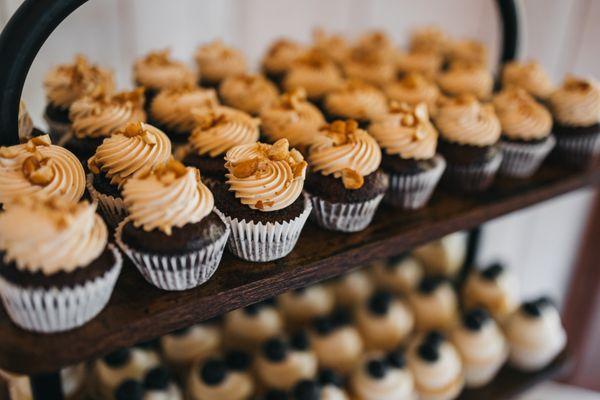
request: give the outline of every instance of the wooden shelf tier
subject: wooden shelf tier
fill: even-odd
[[[267,263],[251,263],[242,261],[226,253],[219,268],[211,280],[201,287],[182,292],[166,292],[155,288],[146,282],[128,261],[125,265],[109,304],[97,317],[82,327],[65,333],[46,335],[25,332],[14,325],[2,309],[0,313],[0,368],[19,373],[32,374],[55,371],[60,368],[106,354],[118,348],[153,339],[169,332],[296,288],[331,278],[376,259],[396,255],[415,246],[456,231],[471,228],[502,215],[530,206],[579,188],[600,183],[600,169],[578,172],[557,166],[546,165],[532,178],[524,181],[499,179],[493,188],[482,194],[465,196],[451,194],[438,190],[427,207],[419,211],[404,212],[385,206],[381,207],[371,225],[362,232],[351,234],[328,232],[308,222],[296,247],[285,259]],[[507,373],[510,381],[516,381],[512,373]]]

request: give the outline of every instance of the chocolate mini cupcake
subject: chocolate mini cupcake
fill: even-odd
[[[115,228],[127,213],[122,197],[121,189],[126,180],[137,174],[147,174],[156,166],[167,161],[171,156],[171,144],[168,138],[163,132],[149,124],[139,122],[128,124],[110,137],[105,139],[101,145],[96,149],[96,153],[88,161],[88,166],[90,173],[87,178],[87,188],[93,200],[98,202],[100,210],[111,226]]]
[[[428,79],[435,79],[442,67],[443,63],[443,55],[432,49],[416,49],[405,52],[399,52],[396,58],[396,67],[399,74],[403,76],[416,73],[419,74]]]
[[[360,129],[355,121],[351,120],[347,122],[337,121],[322,128],[309,152],[309,159],[312,171],[308,177],[306,189],[313,204],[315,218],[318,224],[327,229],[345,232],[353,232],[365,229],[370,223],[388,187],[388,178],[379,168],[381,160],[381,151],[376,141],[365,131]]]
[[[411,291],[416,289],[424,276],[424,270],[422,264],[415,258],[407,253],[398,256],[390,258],[386,260],[375,263],[372,267],[372,274],[375,284],[380,288],[389,291],[398,295],[408,295]]]
[[[36,194],[43,198],[57,197],[65,201],[74,203],[79,201],[85,192],[85,175],[82,165],[72,153],[62,147],[52,145],[48,135],[31,138],[26,144],[21,144],[8,147],[0,147],[0,203],[5,209],[15,197],[26,197]]]
[[[375,288],[367,272],[360,269],[343,275],[330,281],[329,285],[332,289],[335,297],[335,302],[337,306],[351,309],[360,305],[370,297]]]
[[[502,87],[513,86],[517,86],[523,89],[538,100],[544,100],[548,98],[554,89],[554,87],[548,74],[538,62],[534,61],[525,62],[517,61],[512,61],[503,65],[502,72]]]
[[[472,95],[464,95],[456,98],[446,98],[440,99],[434,121],[441,135],[439,150],[446,160],[447,166],[444,177],[446,183],[448,187],[468,192],[482,191],[488,188],[493,182],[502,160],[502,154],[497,144],[501,131],[500,123],[491,104],[482,105]]]
[[[283,38],[276,41],[270,45],[261,62],[262,71],[266,75],[268,79],[279,85],[282,83],[283,79],[297,58],[301,56],[307,51],[306,46],[295,41]]]
[[[283,294],[278,297],[278,306],[286,320],[288,328],[302,326],[311,321],[317,317],[327,315],[331,313],[335,305],[333,293],[326,286],[318,284],[289,291]]]
[[[394,351],[387,354],[373,353],[365,356],[358,367],[353,372],[350,379],[350,386],[355,400],[379,400],[383,399],[404,400],[414,400],[416,397],[415,383],[411,372],[408,368],[403,353],[399,351]]]
[[[184,164],[199,168],[207,179],[207,186],[212,187],[217,183],[225,183],[227,171],[224,158],[226,152],[235,146],[254,143],[258,141],[260,134],[259,127],[260,121],[243,112],[224,106],[220,106],[200,112],[196,111],[196,126],[188,139],[189,143],[187,153],[183,158]]]
[[[555,121],[553,132],[557,141],[556,150],[563,160],[572,165],[585,168],[598,164],[600,157],[600,86],[594,79],[584,79],[568,76],[562,86],[552,93],[548,100]]]
[[[229,76],[222,81],[219,87],[219,95],[224,104],[244,111],[254,116],[258,115],[264,107],[268,106],[276,100],[279,94],[277,87],[270,81],[261,75],[244,73]]]
[[[199,169],[187,167],[177,161],[171,160],[166,163],[158,165],[152,173],[131,178],[124,184],[122,194],[129,216],[119,224],[115,236],[118,245],[131,259],[139,271],[149,283],[163,290],[186,290],[204,283],[213,275],[219,264],[229,233],[229,227],[221,217],[213,212],[214,201],[211,191],[201,182]]]
[[[301,380],[310,379],[314,378],[317,372],[317,358],[311,348],[311,344],[308,335],[303,331],[299,331],[292,335],[288,340],[281,337],[273,337],[263,343],[255,362],[255,367],[258,377],[263,385],[267,388],[272,389],[289,390]]]
[[[71,64],[58,65],[48,72],[44,79],[44,87],[48,104],[45,109],[44,118],[49,126],[49,130],[55,142],[67,132],[70,126],[69,110],[72,104],[79,98],[92,94],[99,88],[108,93],[114,90],[113,73],[96,65],[90,64],[84,56],[78,55]]]
[[[386,85],[384,89],[386,95],[391,99],[400,103],[404,102],[411,105],[415,105],[424,102],[433,115],[436,107],[436,103],[440,93],[439,89],[435,83],[429,80],[419,73],[409,73],[403,77]]]
[[[384,87],[396,78],[396,66],[393,60],[390,59],[389,54],[382,52],[377,49],[367,48],[358,46],[351,49],[347,57],[342,64],[345,75],[349,78],[363,81],[372,85],[379,87]]]
[[[513,86],[504,89],[494,96],[493,103],[502,127],[502,135],[500,143],[503,157],[499,172],[502,175],[519,178],[527,178],[534,174],[557,142],[551,134],[552,126],[552,117],[550,112],[523,89]]]
[[[408,299],[414,313],[416,320],[416,327],[418,331],[425,331],[433,329],[446,330],[451,329],[458,321],[458,303],[456,293],[448,281],[441,278],[433,277],[426,277],[421,280],[417,289],[409,294]]]
[[[382,167],[389,177],[389,186],[385,199],[389,204],[406,209],[417,209],[423,207],[429,200],[446,166],[444,158],[436,153],[438,134],[430,120],[426,104],[422,102],[413,108],[405,103],[399,104],[392,101],[389,113],[376,119],[369,127],[368,131],[377,141],[383,150]]]
[[[250,400],[254,398],[255,386],[250,372],[250,368],[252,360],[250,355],[246,353],[237,351],[227,353],[223,358],[211,358],[200,364],[191,370],[187,384],[188,399],[192,400]]]
[[[461,359],[455,347],[440,333],[436,331],[431,331],[417,337],[409,347],[407,354],[407,363],[414,376],[415,385],[420,400],[452,400],[458,397],[464,386],[464,375]]]
[[[155,97],[152,102],[150,109],[149,122],[154,125],[166,133],[172,142],[177,144],[186,143],[190,134],[196,125],[196,121],[195,112],[207,109],[214,109],[219,103],[215,90],[200,88],[194,85],[188,85],[175,88],[169,88],[161,90]]]
[[[122,92],[110,95],[99,93],[93,96],[86,96],[74,102],[70,109],[70,118],[72,122],[69,132],[70,136],[66,140],[64,147],[73,152],[82,163],[86,163],[103,141],[129,123],[141,121],[146,122],[146,114],[143,109],[144,103],[144,94],[143,89],[137,89],[130,92]]]
[[[326,118],[329,122],[339,119],[345,120],[350,119],[356,120],[361,128],[365,129],[371,121],[377,117],[384,115],[388,112],[388,104],[385,95],[377,88],[361,81],[353,80],[347,80],[343,85],[327,94],[324,103],[324,110]]]
[[[534,371],[542,369],[550,363],[564,348],[567,340],[565,331],[561,323],[560,316],[552,301],[545,297],[541,297],[525,303],[510,317],[505,326],[505,331],[510,347],[509,363],[522,371]]]
[[[218,207],[216,212],[224,218],[231,227],[232,234],[228,242],[228,249],[236,256],[248,261],[259,262],[272,261],[286,256],[294,247],[312,208],[310,203],[302,193],[307,168],[307,164],[300,152],[294,149],[289,150],[289,142],[284,138],[271,145],[260,143],[239,145],[229,150],[226,155],[227,185],[217,186],[215,191]]]
[[[71,203],[55,198],[45,199],[34,195],[14,200],[8,208],[0,214],[0,253],[2,257],[0,272],[0,295],[9,316],[14,323],[25,330],[46,333],[65,331],[81,326],[93,318],[104,308],[110,297],[121,268],[121,257],[116,248],[107,243],[108,231],[102,219],[95,213],[96,206],[87,202]]]
[[[329,57],[319,50],[313,49],[308,51],[301,57],[297,58],[283,80],[283,87],[288,91],[303,88],[306,92],[308,99],[317,105],[321,105],[324,98],[328,93],[338,88],[342,85],[343,81],[341,70]]]
[[[242,309],[235,310],[224,315],[224,340],[226,348],[239,348],[250,351],[256,350],[265,341],[272,337],[277,336],[283,333],[284,321],[273,298],[259,303],[253,304]]]
[[[297,89],[286,93],[279,97],[279,99],[263,109],[260,115],[261,120],[262,132],[270,143],[286,137],[291,146],[298,149],[306,155],[308,147],[312,144],[317,131],[321,126],[325,124],[325,119],[320,110],[306,99],[306,93],[304,89]]]
[[[461,324],[452,331],[451,338],[463,361],[466,386],[472,388],[484,386],[493,379],[508,357],[508,346],[504,337],[497,324],[484,309],[477,308],[465,314]]]
[[[348,42],[344,36],[340,34],[330,33],[326,33],[322,28],[316,28],[313,32],[312,37],[313,41],[312,42],[313,48],[319,51],[328,57],[336,63],[339,64],[343,63],[348,53],[350,47]]]
[[[427,243],[413,249],[413,255],[421,264],[426,275],[433,276],[442,276],[453,280],[459,273],[465,262],[467,251],[467,233],[463,231],[459,231],[444,236],[436,240]]]
[[[357,325],[367,349],[374,350],[388,351],[399,347],[408,337],[412,331],[414,326],[414,317],[411,310],[405,302],[393,296],[390,292],[382,291],[377,291],[356,311],[356,319]]]
[[[221,40],[216,40],[212,42],[201,46],[196,50],[195,59],[199,69],[200,77],[199,82],[201,86],[217,88],[224,79],[230,76],[246,73],[247,69],[247,61],[244,55],[239,51],[226,45]]]
[[[220,350],[222,342],[222,336],[220,324],[217,321],[209,320],[188,328],[180,329],[160,338],[161,351],[165,360],[176,369],[185,369],[190,366],[193,362],[203,360],[209,357],[217,354]]]
[[[133,69],[134,81],[137,86],[141,86],[145,88],[146,101],[145,104],[148,109],[157,93],[162,89],[183,87],[196,84],[196,76],[193,70],[184,63],[171,58],[169,49],[151,52],[142,58],[136,60]]]
[[[477,63],[459,62],[453,62],[448,69],[438,75],[437,82],[440,88],[445,94],[453,96],[458,96],[467,94],[475,96],[480,100],[488,100],[491,96],[493,88],[493,77],[491,72],[482,65]]]

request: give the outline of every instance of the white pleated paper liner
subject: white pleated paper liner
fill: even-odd
[[[363,230],[370,224],[379,205],[385,194],[380,194],[374,198],[364,202],[352,203],[332,203],[312,194],[307,193],[313,205],[313,216],[318,225],[329,230],[344,232],[355,232]]]
[[[555,138],[551,135],[544,142],[532,144],[522,143],[517,143],[506,141],[501,141],[500,146],[503,156],[502,162],[499,171],[500,175],[516,178],[527,178],[532,176],[539,168],[544,160],[555,146],[556,142]]]
[[[114,245],[108,244],[109,248],[112,252],[115,259],[115,265],[102,276],[75,287],[54,288],[34,288],[24,287],[11,283],[0,276],[0,295],[8,314],[15,324],[26,330],[44,333],[62,332],[79,327],[95,317],[106,305],[111,295],[122,266],[122,256]]]
[[[116,198],[110,195],[101,193],[94,188],[93,183],[93,174],[87,174],[86,187],[93,201],[97,202],[99,210],[109,226],[114,230],[119,224],[128,214],[124,202],[122,198]]]
[[[48,126],[48,133],[50,137],[53,144],[57,144],[62,145],[64,141],[62,139],[66,137],[71,125],[70,123],[59,122],[51,119],[44,113],[44,119]]]
[[[225,232],[214,242],[202,249],[179,254],[170,255],[146,253],[132,248],[122,241],[122,231],[125,224],[129,222],[129,218],[125,218],[118,226],[115,233],[115,241],[121,249],[131,260],[143,277],[151,284],[161,289],[169,291],[180,291],[190,289],[198,286],[209,280],[217,269],[221,259],[230,231],[225,220],[221,219],[226,225]]]
[[[563,160],[572,165],[579,168],[587,168],[600,161],[600,132],[595,134],[578,134],[568,135],[566,134],[556,135],[556,151]]]
[[[454,189],[458,189],[465,192],[479,192],[488,189],[493,183],[497,172],[501,164],[503,156],[501,151],[498,151],[496,155],[486,162],[468,165],[455,165],[448,163],[443,177],[444,183],[447,187]]]
[[[231,229],[231,235],[227,244],[228,250],[239,258],[253,262],[264,262],[279,259],[290,253],[296,244],[302,229],[311,211],[312,207],[308,199],[305,196],[304,203],[304,210],[299,216],[289,221],[279,222],[274,223],[270,222],[266,223],[242,220],[241,221],[236,218],[232,218],[215,208],[215,212],[221,216],[229,225]]]
[[[389,182],[389,187],[384,198],[385,202],[395,207],[399,207],[403,209],[412,210],[422,208],[428,202],[446,167],[446,160],[440,155],[435,155],[433,159],[433,168],[414,174],[388,174]]]

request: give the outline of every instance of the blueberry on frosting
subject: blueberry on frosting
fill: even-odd
[[[200,376],[202,380],[206,385],[211,386],[215,386],[223,382],[227,374],[227,369],[226,364],[222,361],[215,359],[210,359],[204,364],[200,370]]]
[[[244,352],[240,351],[229,351],[225,356],[225,362],[227,366],[230,370],[237,371],[244,371],[250,366],[251,360],[250,355]]]
[[[306,291],[306,287],[302,287],[291,290],[293,291],[291,292],[296,295],[303,295]]]
[[[119,367],[125,365],[129,360],[131,356],[130,349],[124,348],[115,351],[105,356],[103,359],[106,364],[111,367]]]
[[[384,265],[388,268],[393,269],[400,263],[410,256],[410,252],[406,251],[408,252],[404,252],[397,256],[390,257],[386,263]]]
[[[279,362],[284,360],[286,356],[287,350],[287,344],[280,338],[272,338],[267,341],[263,346],[263,353],[267,359],[273,362]]]
[[[271,390],[264,394],[263,399],[264,400],[288,400],[288,396],[285,391],[277,390]]]
[[[369,375],[370,376],[375,379],[380,379],[384,378],[387,371],[387,365],[381,360],[374,359],[369,361],[366,365],[366,369]]]
[[[368,302],[368,307],[371,312],[376,315],[385,315],[388,311],[390,305],[392,301],[392,296],[389,292],[381,291],[371,296]]]
[[[495,263],[481,271],[481,275],[484,279],[489,280],[494,280],[504,272],[504,268],[501,264],[497,263]]]
[[[463,322],[464,326],[469,330],[474,331],[479,331],[483,326],[490,318],[488,312],[484,309],[480,308],[476,308],[467,313],[464,317]]]
[[[320,335],[326,335],[330,333],[334,329],[334,325],[332,321],[329,317],[323,316],[321,317],[317,317],[313,322],[313,327],[316,332]]]
[[[290,340],[290,344],[293,349],[299,351],[305,351],[309,349],[310,345],[309,337],[308,336],[305,331],[298,331],[291,336]]]
[[[315,382],[310,380],[302,380],[294,387],[293,392],[293,396],[294,400],[320,400],[320,389],[319,385]]]
[[[144,395],[144,390],[142,385],[140,382],[133,380],[126,380],[118,386],[115,391],[114,396],[116,400],[142,400]]]
[[[323,386],[332,385],[336,386],[340,388],[344,386],[344,382],[343,377],[332,370],[325,367],[318,375],[318,379],[319,383]]]
[[[546,296],[527,302],[523,303],[522,308],[526,315],[537,318],[541,316],[544,307],[552,306],[553,304],[552,300]]]
[[[403,352],[399,350],[389,352],[386,356],[386,362],[392,367],[400,369],[405,367],[406,363],[405,357]]]
[[[424,342],[429,343],[437,347],[438,346],[442,343],[445,339],[444,335],[440,332],[435,330],[428,332],[424,339]]]
[[[174,331],[173,330],[170,334],[174,336],[183,336],[187,334],[190,331],[191,327],[183,327],[185,328],[178,329]]]
[[[159,346],[159,340],[160,339],[156,338],[148,341],[141,342],[135,345],[135,347],[148,350],[153,350],[158,348]]]
[[[439,358],[439,347],[431,343],[425,341],[419,345],[418,349],[418,353],[421,358],[426,361],[431,362],[436,362]]]
[[[422,279],[418,287],[418,288],[420,292],[425,294],[429,294],[435,291],[439,285],[440,285],[444,282],[444,278],[434,277],[427,277]]]
[[[333,323],[335,327],[340,327],[351,324],[351,317],[349,311],[345,309],[337,309],[332,313],[331,318]]]
[[[163,390],[167,389],[171,381],[171,377],[169,371],[164,367],[160,366],[152,369],[147,373],[144,379],[144,387],[148,390]]]

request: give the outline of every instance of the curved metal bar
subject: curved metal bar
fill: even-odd
[[[4,60],[0,65],[0,144],[7,145],[18,143],[18,117],[19,103],[26,76],[39,50],[46,40],[58,25],[70,14],[88,0],[26,0],[11,18],[0,35],[0,60]]]
[[[500,59],[500,63],[502,64],[508,61],[515,59],[518,50],[519,42],[520,29],[519,10],[517,6],[517,0],[496,0],[497,5],[500,13],[502,34],[502,50]]]

